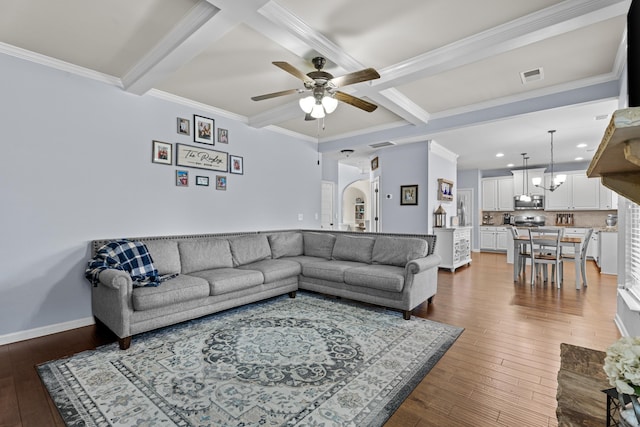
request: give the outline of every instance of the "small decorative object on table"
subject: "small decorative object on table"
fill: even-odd
[[[626,402],[630,400],[631,404],[629,408],[623,408],[620,414],[620,419],[621,425],[625,425],[636,426],[640,425],[640,404],[637,399],[640,395],[640,337],[623,337],[610,346],[607,350],[604,362],[604,370],[608,377],[610,384],[616,388],[619,395],[619,402]]]

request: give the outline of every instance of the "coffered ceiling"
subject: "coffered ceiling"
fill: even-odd
[[[387,141],[398,144],[432,139],[459,155],[459,168],[500,169],[521,161],[520,152],[528,152],[533,164],[545,164],[549,158],[548,129],[555,129],[555,161],[572,163],[577,156],[589,161],[615,108],[626,55],[625,25],[630,0],[396,0],[392,2],[375,0],[199,0],[3,0],[0,4],[0,51],[99,79],[137,95],[150,94],[200,106],[259,127],[295,134],[306,140],[319,141],[321,151],[337,157],[343,147],[356,150],[347,161],[356,164],[375,152],[369,145]],[[345,87],[344,91],[380,106],[371,114],[343,103],[323,121],[305,121],[296,94],[255,102],[251,96],[290,89],[304,89],[301,81],[271,64],[275,61],[286,61],[305,73],[314,70],[310,60],[317,55],[327,58],[325,70],[337,76],[373,66],[382,78]],[[544,78],[524,84],[519,73],[541,68]],[[587,143],[587,148],[575,148],[578,143]],[[506,155],[496,159],[497,151]]]

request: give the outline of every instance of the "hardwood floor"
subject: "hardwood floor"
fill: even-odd
[[[616,308],[616,277],[599,274],[594,262],[587,264],[589,288],[577,291],[574,286],[574,268],[565,268],[565,285],[559,290],[550,284],[533,287],[523,281],[513,283],[511,265],[506,264],[506,256],[502,254],[474,253],[472,265],[458,269],[455,275],[444,269],[439,272],[438,292],[432,305],[424,304],[414,311],[415,315],[466,328],[461,336],[407,399],[387,423],[385,427],[464,426],[533,426],[556,426],[556,378],[560,363],[560,343],[564,342],[595,349],[603,350],[620,336],[613,321]],[[64,425],[37,374],[35,365],[115,341],[115,337],[91,326],[31,340],[0,346],[0,426],[48,427]]]

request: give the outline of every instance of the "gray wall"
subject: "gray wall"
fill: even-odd
[[[380,198],[381,221],[382,231],[393,233],[428,233],[429,210],[428,173],[429,155],[427,142],[422,143],[415,143],[386,148],[379,151]],[[401,185],[418,185],[418,206],[400,206],[400,189]],[[385,198],[387,194],[392,194],[392,199]]]
[[[459,170],[457,174],[458,188],[468,188],[473,189],[473,213],[471,211],[473,228],[472,231],[472,250],[479,251],[480,246],[479,243],[479,225],[481,221],[480,217],[481,203],[480,197],[481,193],[481,171],[478,169],[472,169],[468,170]]]
[[[89,253],[89,241],[98,238],[306,227],[319,228],[315,215],[320,212],[320,182],[322,167],[317,165],[317,153],[315,145],[269,131],[251,128],[239,121],[146,95],[141,97],[126,93],[113,86],[0,54],[0,116],[3,166],[0,170],[0,195],[3,203],[0,218],[0,336],[91,318],[90,285],[83,276]],[[216,149],[244,157],[244,175],[228,175],[228,191],[215,191],[215,172],[189,168],[190,187],[175,187],[175,167],[151,163],[152,140],[200,145],[192,142],[192,137],[176,134],[176,117],[192,118],[194,113],[214,118],[216,126],[229,129],[230,144],[216,144]],[[210,176],[211,187],[195,187],[195,175]],[[300,212],[305,219],[298,222]]]

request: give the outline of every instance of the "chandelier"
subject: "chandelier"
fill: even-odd
[[[551,154],[550,171],[551,175],[550,180],[550,184],[548,188],[542,185],[542,178],[538,177],[533,178],[532,182],[534,186],[553,192],[561,185],[565,182],[567,177],[566,174],[559,174],[556,176],[554,176],[554,171],[553,148],[553,135],[557,130],[549,130],[548,133],[550,134],[551,146]]]
[[[338,101],[325,87],[317,86],[313,89],[313,94],[299,100],[299,104],[302,111],[316,119],[324,118],[326,114],[331,114],[337,107]]]

